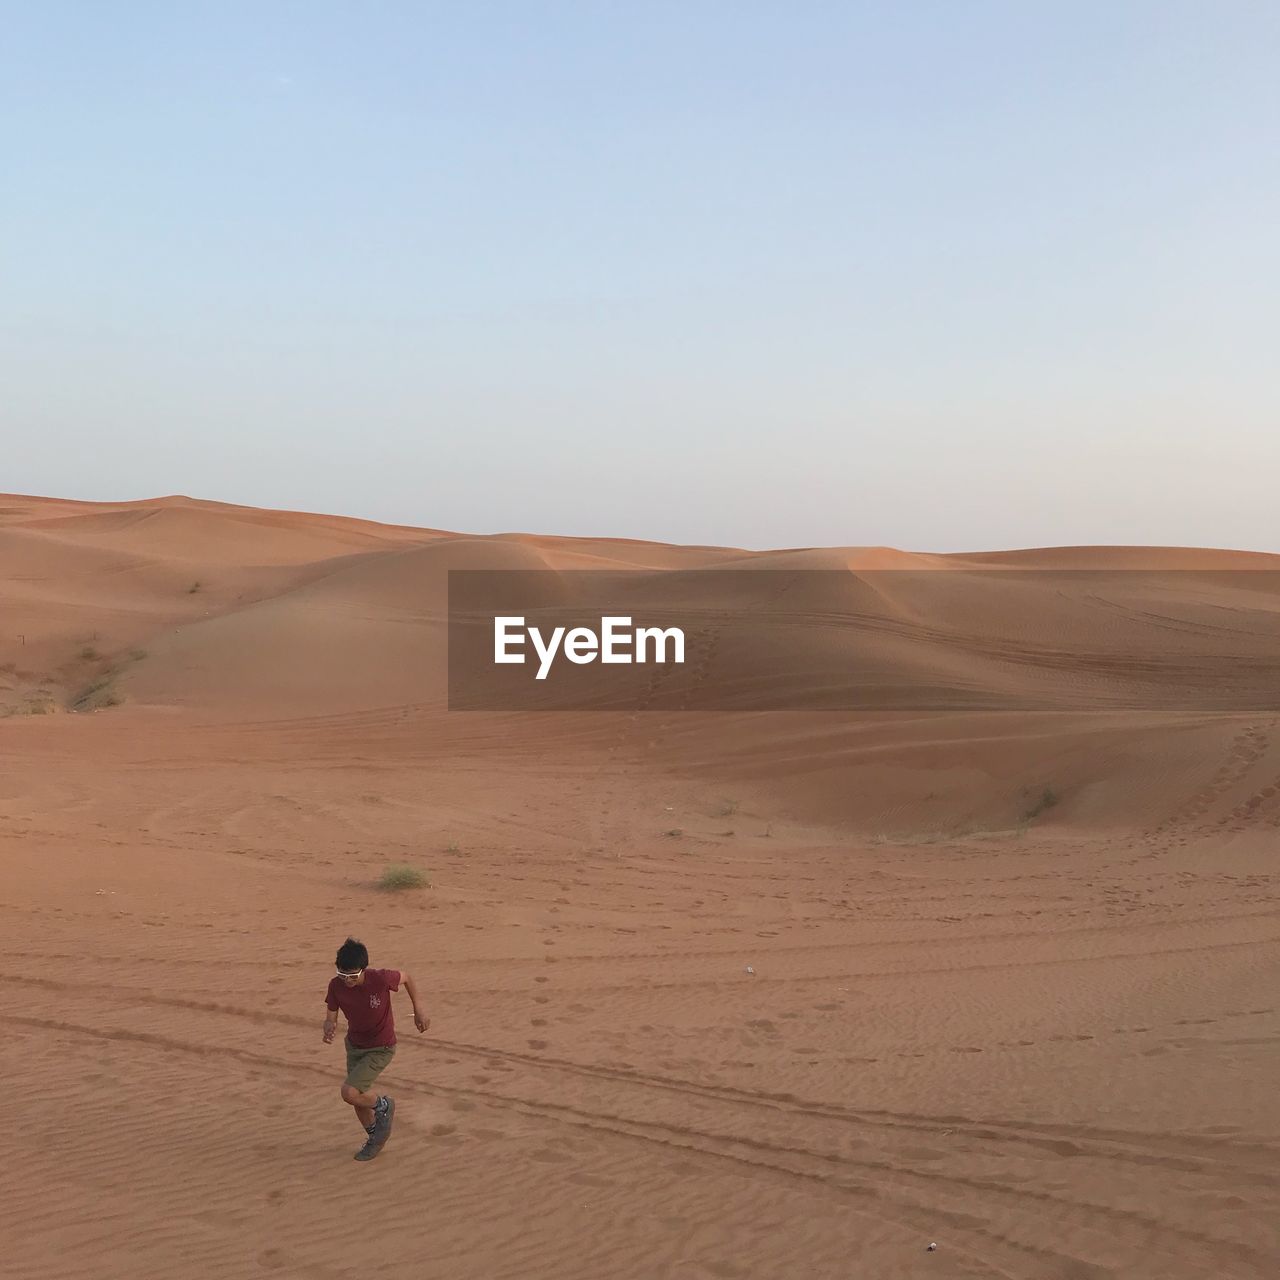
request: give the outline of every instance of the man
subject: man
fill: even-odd
[[[368,951],[362,943],[349,937],[336,952],[337,975],[329,982],[323,1031],[324,1044],[333,1043],[339,1009],[345,1014],[348,1028],[345,1040],[347,1072],[341,1091],[342,1100],[352,1107],[368,1138],[354,1159],[367,1162],[379,1154],[390,1133],[395,1103],[390,1097],[372,1092],[375,1081],[394,1056],[396,1041],[391,995],[403,985],[412,1002],[416,1029],[423,1034],[431,1023],[423,1011],[414,980],[408,973],[392,969],[370,969]]]

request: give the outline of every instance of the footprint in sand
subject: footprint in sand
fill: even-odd
[[[533,1152],[531,1158],[542,1162],[566,1163],[575,1159],[571,1153],[547,1147]]]
[[[717,1262],[705,1262],[701,1264],[713,1275],[724,1280],[739,1280],[743,1277],[747,1277],[750,1273],[746,1268],[729,1262],[719,1261]]]

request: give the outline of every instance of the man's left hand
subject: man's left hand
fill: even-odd
[[[414,1020],[416,1028],[419,1033],[425,1033],[428,1029],[430,1025],[430,1018],[415,1011]]]

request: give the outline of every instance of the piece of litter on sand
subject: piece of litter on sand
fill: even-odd
[[[755,971],[752,966],[748,965],[745,970],[746,973],[750,975],[754,975]]]
[[[937,1242],[931,1242],[927,1247],[927,1251],[936,1251],[938,1247]]]

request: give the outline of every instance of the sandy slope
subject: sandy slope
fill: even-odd
[[[104,506],[0,496],[0,783],[6,1076],[17,1090],[3,1174],[5,1275],[51,1277],[348,1276],[360,1265],[394,1277],[1260,1276],[1276,1274],[1280,1111],[1275,1104],[1277,848],[1280,837],[1280,715],[1176,712],[896,714],[781,713],[451,714],[443,710],[443,579],[447,567],[826,567],[848,572],[841,599],[806,601],[805,616],[855,613],[878,622],[887,679],[943,670],[1024,692],[1041,677],[987,647],[1006,587],[973,578],[973,569],[1183,567],[1223,571],[1196,626],[1222,623],[1221,663],[1238,667],[1265,649],[1271,607],[1229,575],[1280,561],[1225,552],[1080,548],[944,558],[864,548],[771,553],[536,537],[478,538],[175,499]],[[350,930],[365,938],[379,963],[413,968],[431,994],[432,1033],[404,1036],[389,1082],[401,1100],[396,1133],[382,1160],[355,1166],[358,1129],[337,1099],[339,1051],[320,1045],[319,1010],[335,944]],[[1186,630],[1126,597],[1086,634],[1089,652],[1160,658],[1186,644]],[[870,570],[959,569],[956,594],[890,598]],[[1077,602],[1033,612],[1016,590],[1025,643],[1041,647],[1082,615]],[[402,860],[431,872],[431,890],[392,898],[372,887],[385,865]],[[828,622],[800,627],[787,647],[797,679],[830,639]],[[704,663],[703,688],[739,677],[725,648]]]

